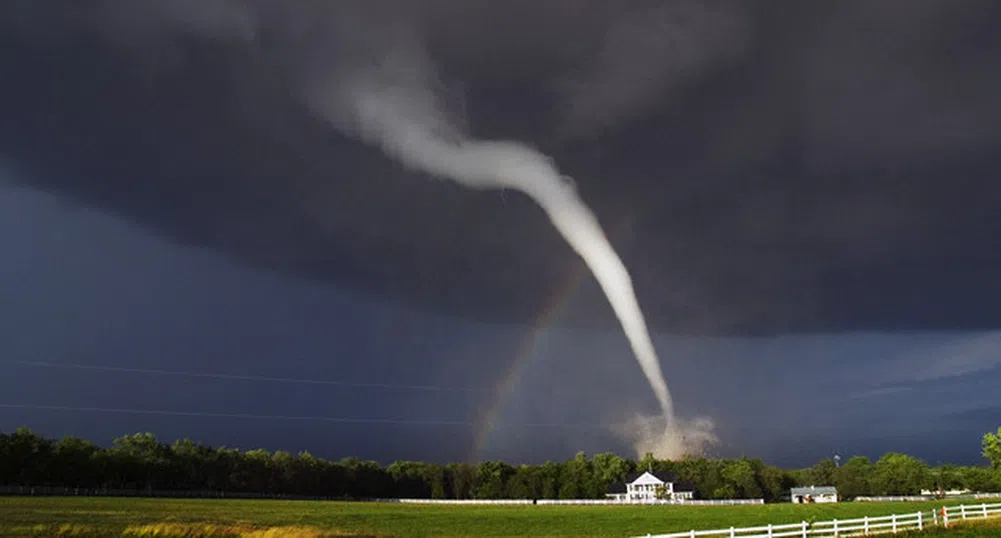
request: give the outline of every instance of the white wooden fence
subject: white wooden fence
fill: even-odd
[[[991,517],[1001,517],[1001,503],[990,504],[984,503],[977,505],[964,505],[945,507],[938,510],[921,511],[877,517],[865,517],[856,519],[836,520],[810,523],[803,521],[799,523],[740,528],[732,527],[727,529],[680,532],[676,533],[653,535],[648,534],[645,538],[692,538],[713,536],[717,537],[746,538],[820,537],[831,538],[895,533],[906,530],[921,530],[930,525],[942,525],[946,527],[957,521],[972,519],[985,519]]]
[[[764,499],[689,499],[677,500],[661,499],[625,500],[603,499],[538,499],[535,504],[546,505],[751,505],[764,504]]]
[[[858,496],[854,498],[855,502],[902,502],[925,501],[935,500],[936,497],[932,495],[907,495],[905,496]]]
[[[713,500],[661,500],[657,499],[651,500],[633,500],[625,501],[605,499],[505,499],[491,500],[469,499],[458,500],[454,499],[378,499],[379,502],[391,502],[417,504],[492,505],[613,505],[739,505],[764,504],[763,499],[735,499]]]
[[[379,499],[379,502],[393,502],[411,504],[431,504],[454,505],[532,505],[534,500],[528,499],[444,499],[402,498],[400,499]]]

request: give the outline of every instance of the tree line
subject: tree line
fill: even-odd
[[[755,458],[724,459],[688,458],[675,461],[659,460],[649,455],[637,461],[606,452],[587,457],[583,452],[564,462],[513,465],[500,461],[442,464],[400,460],[388,465],[352,458],[329,462],[303,451],[295,455],[285,451],[247,450],[209,446],[185,438],[168,444],[145,432],[117,438],[107,449],[74,436],[50,440],[22,427],[11,433],[0,433],[0,485],[65,487],[94,490],[207,491],[352,499],[393,498],[473,499],[564,499],[603,498],[610,484],[622,481],[637,471],[673,472],[679,481],[692,485],[697,498],[759,498],[776,502],[794,486],[835,485],[844,499],[865,495],[912,495],[923,489],[946,490],[1001,491],[1001,432],[984,436],[984,455],[993,465],[984,467],[944,465],[933,467],[909,455],[889,452],[874,462],[863,456],[854,456],[838,467],[833,459],[825,459],[810,468],[787,470],[771,466]]]

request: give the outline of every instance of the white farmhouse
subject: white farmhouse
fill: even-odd
[[[644,472],[630,478],[627,482],[612,484],[609,489],[608,498],[622,502],[639,502],[659,500],[668,500],[681,501],[693,499],[693,489],[689,486],[677,482],[675,476],[670,473],[660,473]]]
[[[811,486],[807,487],[790,488],[790,499],[792,503],[834,503],[838,502],[838,496],[836,488],[832,486]]]

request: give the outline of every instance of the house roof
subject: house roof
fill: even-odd
[[[644,475],[648,475],[656,480],[650,480],[650,482],[654,482],[658,481],[662,483],[676,482],[677,478],[675,474],[670,472],[653,472],[645,471],[643,472],[635,473],[627,477],[626,482],[630,484],[637,482],[640,479],[644,477]]]
[[[690,491],[694,492],[694,485],[692,482],[684,481],[675,482],[673,488],[675,492],[685,492]]]
[[[792,496],[801,495],[836,495],[837,491],[835,487],[831,486],[811,486],[807,487],[803,487],[791,488],[790,493]]]

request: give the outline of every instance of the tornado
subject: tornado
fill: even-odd
[[[389,56],[375,68],[340,75],[335,82],[314,85],[306,97],[308,102],[340,129],[381,150],[407,168],[440,178],[446,178],[473,189],[513,189],[524,193],[542,208],[556,229],[587,265],[604,292],[625,333],[635,357],[659,404],[661,416],[644,418],[631,435],[646,450],[667,457],[680,456],[688,450],[685,436],[675,416],[673,402],[642,312],[637,300],[629,272],[609,241],[595,215],[579,195],[573,181],[559,172],[552,159],[524,143],[506,140],[479,140],[466,136],[448,120],[431,87],[428,63],[420,57],[403,54]],[[651,427],[651,420],[660,423],[658,427]]]
[[[590,208],[581,199],[571,179],[561,175],[552,160],[527,144],[502,140],[479,140],[469,135],[442,104],[435,67],[424,45],[422,25],[431,21],[410,3],[334,2],[293,3],[275,0],[218,0],[214,2],[135,0],[125,3],[108,0],[97,0],[79,11],[69,10],[52,19],[60,30],[45,35],[63,35],[63,29],[89,29],[143,61],[143,52],[170,50],[174,37],[185,43],[193,36],[240,48],[271,71],[319,117],[344,134],[380,148],[389,157],[411,169],[477,189],[515,189],[527,195],[545,211],[555,228],[590,268],[613,309],[660,406],[660,416],[637,417],[622,427],[641,455],[648,451],[664,457],[678,456],[714,439],[711,420],[679,421],[628,272]],[[741,49],[744,34],[742,18],[733,4],[692,0],[630,8],[605,34],[594,65],[567,78],[557,72],[569,115],[560,137],[587,136],[639,114],[649,102],[665,98],[675,86],[708,65]],[[15,4],[13,21],[18,31],[36,30],[35,17],[48,21],[49,11]]]

